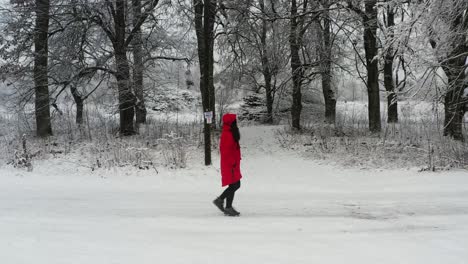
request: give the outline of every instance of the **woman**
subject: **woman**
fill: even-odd
[[[221,167],[222,187],[229,185],[223,193],[217,198],[213,202],[226,216],[237,216],[241,214],[232,207],[235,192],[240,188],[240,180],[242,177],[240,170],[240,165],[241,155],[239,142],[240,138],[239,127],[238,129],[236,115],[228,113],[223,116],[223,125],[220,142]],[[224,207],[224,201],[226,198],[226,207]]]

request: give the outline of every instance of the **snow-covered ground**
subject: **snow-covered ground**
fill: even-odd
[[[424,121],[436,120],[438,115],[440,119],[443,118],[443,111],[444,107],[443,104],[439,103],[423,101],[407,100],[398,102],[399,119],[407,121],[419,121],[426,120]],[[337,113],[342,115],[344,119],[359,120],[367,120],[368,108],[367,102],[361,101],[337,101]],[[387,109],[387,102],[382,101],[380,103],[381,115],[386,121]]]
[[[274,127],[253,127],[241,128],[243,152],[242,167],[244,178],[234,204],[243,216],[236,218],[225,217],[210,203],[221,191],[217,153],[213,167],[202,167],[202,155],[194,153],[187,169],[179,170],[159,168],[159,173],[128,168],[93,171],[60,158],[35,163],[31,173],[5,166],[0,168],[0,264],[37,264],[172,263],[358,263],[381,264],[385,263],[464,264],[468,262],[468,173],[464,171],[419,173],[415,170],[362,170],[337,168],[330,164],[320,164],[278,147],[274,139]]]
[[[440,120],[442,121],[444,117],[444,105],[440,103],[425,101],[405,100],[398,102],[398,107],[399,119],[403,121],[424,122]],[[368,104],[364,101],[337,101],[337,114],[349,122],[352,121],[367,120],[368,110]],[[386,121],[387,111],[387,101],[380,101],[380,110],[382,119]],[[465,122],[468,122],[468,115],[465,115]]]

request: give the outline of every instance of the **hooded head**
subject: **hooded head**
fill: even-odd
[[[223,130],[227,130],[231,131],[232,134],[235,141],[238,143],[240,139],[240,134],[239,129],[237,125],[237,118],[236,114],[235,114],[228,113],[223,115]]]
[[[237,117],[236,114],[229,113],[225,113],[227,114],[224,114],[222,119],[223,123],[223,126],[228,126],[230,127],[233,122],[236,121]]]

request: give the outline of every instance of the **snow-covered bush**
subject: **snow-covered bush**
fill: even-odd
[[[243,103],[241,106],[241,113],[239,117],[239,120],[246,121],[261,121],[265,119],[267,115],[266,106],[261,94],[253,93],[243,98]]]
[[[468,144],[464,142],[459,142],[443,136],[438,131],[442,131],[443,119],[438,117],[443,117],[443,109],[430,103],[416,103],[409,101],[399,103],[400,119],[398,124],[386,124],[384,111],[382,118],[382,132],[378,134],[369,133],[368,126],[366,105],[362,103],[349,102],[345,104],[342,102],[338,103],[337,120],[335,125],[329,125],[318,122],[311,123],[300,132],[288,129],[278,132],[277,137],[279,142],[282,147],[303,151],[306,155],[316,159],[322,159],[333,160],[343,165],[350,166],[382,168],[420,167],[426,170],[434,170],[455,167],[468,167]]]
[[[14,154],[14,157],[12,162],[14,167],[17,168],[26,168],[29,172],[33,170],[32,159],[33,155],[28,151],[27,146],[27,140],[26,135],[23,135],[21,140],[22,142],[22,148],[21,150],[17,149]]]
[[[173,89],[171,90],[157,90],[153,92],[149,99],[147,103],[149,108],[154,111],[161,112],[180,111],[189,110],[193,110],[199,102],[197,94],[189,90],[183,90]]]
[[[156,169],[151,152],[150,148],[142,146],[136,142],[130,142],[119,140],[111,140],[107,142],[101,142],[91,145],[91,153],[92,153],[90,162],[92,170],[103,168],[109,169],[115,167],[122,167],[131,166],[140,169]]]
[[[185,168],[187,164],[187,144],[186,139],[175,134],[175,133],[171,132],[171,133],[164,135],[164,137],[158,140],[158,142],[162,148],[161,150],[165,161],[165,165],[171,168]]]

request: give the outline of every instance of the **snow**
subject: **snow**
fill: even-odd
[[[262,127],[255,126],[241,128],[243,152],[242,169],[244,178],[234,204],[243,216],[235,218],[224,217],[210,202],[221,192],[218,154],[214,152],[214,166],[202,167],[202,155],[193,152],[187,169],[173,170],[158,167],[159,175],[152,170],[137,170],[133,168],[121,168],[92,171],[65,158],[36,161],[32,173],[6,166],[0,167],[0,263],[16,264],[93,263],[366,263],[437,263],[464,264],[468,258],[468,174],[464,171],[429,173],[418,173],[417,169],[381,170],[363,170],[344,168],[305,159],[299,154],[278,147],[275,140],[275,127]]]
[[[440,103],[424,101],[406,100],[398,102],[398,111],[400,114],[399,118],[408,121],[420,122],[424,120],[432,121],[443,118],[443,112],[444,106]],[[343,113],[344,119],[359,120],[367,120],[368,110],[367,102],[361,101],[337,101],[337,113]],[[380,103],[381,115],[385,121],[387,113],[387,101],[381,101]]]
[[[191,112],[187,111],[173,112],[161,112],[149,111],[148,116],[149,117],[153,120],[161,122],[166,122],[171,121],[174,123],[178,122],[183,124],[186,123],[191,123],[202,122],[202,118],[203,116],[201,112],[202,111],[195,111]]]

